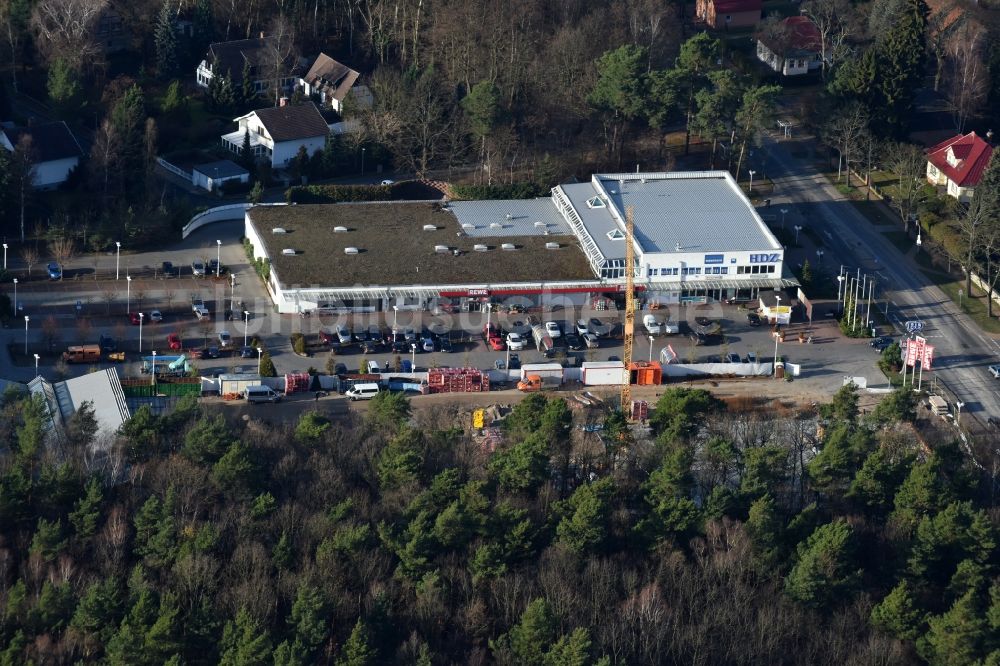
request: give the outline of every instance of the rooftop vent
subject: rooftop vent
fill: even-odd
[[[542,227],[542,228],[547,227],[547,223],[540,221],[536,221],[533,226],[537,228]]]
[[[429,225],[423,225],[423,230],[426,231],[436,231],[437,227],[434,225],[427,224]]]
[[[493,229],[499,229],[503,228],[503,225],[495,222],[490,224],[490,228]]]
[[[501,245],[501,249],[507,251],[512,251],[516,249],[515,245],[511,243],[504,243]]]
[[[298,253],[295,249],[291,248],[286,248],[282,250],[282,255],[289,256],[294,256]]]
[[[487,252],[488,250],[488,246],[483,244],[476,244],[473,249],[477,252]]]
[[[460,226],[466,231],[473,230],[476,228],[474,224],[468,223],[464,223]]]
[[[356,247],[345,247],[344,252],[347,255],[356,255],[359,253],[359,249]]]
[[[507,213],[505,217],[506,217],[507,220],[511,220],[513,219],[513,215],[511,213]]]
[[[334,233],[345,233],[349,230],[346,227],[342,226],[335,226],[334,229]]]
[[[272,229],[272,234],[285,234],[287,233],[286,229],[279,227],[277,227]]]
[[[545,244],[545,249],[550,250],[555,250],[560,249],[560,247],[559,243],[551,242],[549,242]]]
[[[449,247],[445,245],[435,245],[434,249],[436,253],[449,253],[450,251]]]

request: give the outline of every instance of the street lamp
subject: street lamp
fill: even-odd
[[[248,343],[248,320],[250,315],[249,311],[244,311],[245,319],[245,330],[244,343],[244,347],[246,347]]]
[[[773,376],[776,376],[778,357],[778,344],[780,339],[779,330],[774,330],[775,343],[775,347],[773,367]],[[780,307],[781,297],[776,295],[776,302],[777,300],[775,316],[776,329],[779,329],[777,308]]]
[[[29,354],[28,353],[28,336],[29,316],[25,314],[24,318],[25,324],[25,355]]]
[[[782,217],[782,227],[784,230],[785,226],[785,215],[789,212],[787,208],[780,209],[780,210]]]
[[[15,316],[17,312],[17,289],[18,279],[13,277],[14,293],[14,300],[13,309]]]
[[[842,313],[841,298],[841,292],[845,278],[844,274],[837,275],[838,287],[838,313]]]
[[[922,245],[922,241],[921,232],[922,231],[921,226],[919,222],[919,220],[917,220],[916,225],[917,223],[918,234],[915,243],[918,248]]]
[[[139,319],[139,329],[138,350],[141,355],[142,330],[142,328],[144,317],[144,313],[138,313]]]
[[[756,172],[757,171],[751,170],[747,170],[749,171],[750,179],[748,193],[748,195],[752,193],[753,178]]]
[[[366,148],[362,146],[361,151],[361,175],[365,174],[364,173],[365,152]]]
[[[116,242],[116,280],[120,279],[119,278],[120,257],[120,253],[121,243],[117,241]]]
[[[153,350],[152,353],[151,379],[151,384],[155,384],[155,371],[156,373],[155,367],[156,357],[157,353],[156,350]]]
[[[649,361],[652,362],[652,351],[654,340],[654,336],[650,335],[648,337],[650,343],[649,352]]]
[[[804,228],[800,225],[794,225],[795,237],[795,242],[797,246],[799,242],[799,232]]]
[[[965,405],[965,403],[959,400],[956,404],[957,410],[956,425],[960,426],[961,410]]]
[[[127,314],[130,314],[130,287],[132,279],[128,274],[126,278],[127,282]]]
[[[257,352],[258,350],[258,373],[256,374],[260,375],[261,374],[262,352],[262,347],[258,347]]]
[[[38,367],[39,365],[40,355],[36,353],[34,355],[36,377],[39,376]]]
[[[5,271],[7,268],[7,255],[8,245],[7,243],[3,243],[3,252],[4,250],[3,259],[3,267]]]
[[[823,254],[824,256],[824,250],[822,249],[817,249],[816,251],[817,261],[817,265],[821,265],[822,259]]]
[[[393,320],[393,333],[395,333],[397,326],[398,311],[398,307],[397,305],[393,305],[393,311],[394,315]]]
[[[236,278],[235,273],[231,273],[231,290],[230,309],[233,309],[235,305],[234,295],[235,283]]]
[[[416,343],[411,343],[411,372],[415,372],[416,368],[415,363],[415,355],[417,346]]]
[[[217,240],[217,253],[216,274],[216,278],[218,278],[220,274],[221,262],[221,240]]]

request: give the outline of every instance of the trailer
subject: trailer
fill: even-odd
[[[552,339],[548,334],[545,328],[540,324],[533,324],[531,331],[532,337],[535,343],[537,351],[544,353],[551,351],[554,345]]]
[[[624,376],[624,365],[622,361],[604,361],[600,362],[585,362],[582,364],[581,381],[586,385],[592,386],[613,385],[618,385],[622,384]]]
[[[520,378],[524,381],[528,376],[533,375],[539,376],[544,384],[549,385],[561,385],[564,380],[564,369],[560,364],[554,363],[539,363],[535,364],[522,364]]]
[[[262,385],[261,375],[254,373],[244,373],[242,374],[221,374],[219,377],[219,392],[223,397],[230,396],[242,396],[247,388]]]

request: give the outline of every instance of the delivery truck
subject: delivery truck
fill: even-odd
[[[539,377],[546,386],[557,386],[562,384],[564,380],[564,369],[560,364],[554,363],[537,363],[535,364],[524,364],[521,368],[521,374],[520,376],[522,381],[531,375],[535,375]]]
[[[101,359],[101,347],[98,345],[83,345],[81,346],[69,346],[66,351],[62,353],[62,359],[67,363],[78,363],[99,362]]]

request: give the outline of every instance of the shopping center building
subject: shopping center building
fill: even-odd
[[[347,203],[251,207],[245,214],[245,232],[255,258],[270,265],[267,286],[280,313],[319,310],[376,311],[409,310],[456,311],[480,310],[488,303],[579,306],[604,300],[620,300],[625,284],[626,208],[633,208],[636,291],[643,302],[669,304],[756,297],[759,292],[798,284],[784,269],[784,250],[727,171],[593,175],[589,182],[556,185],[549,197],[530,200]]]

